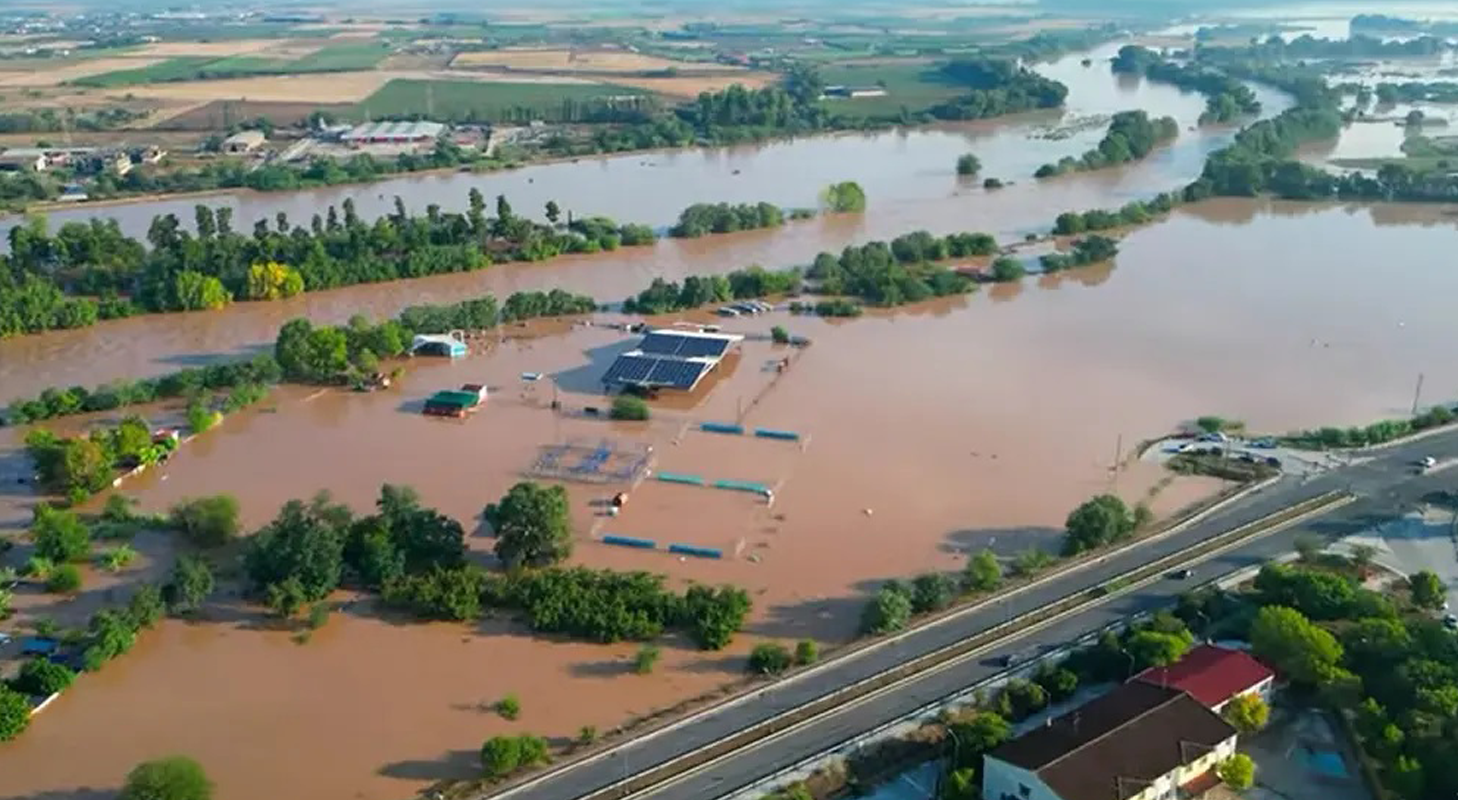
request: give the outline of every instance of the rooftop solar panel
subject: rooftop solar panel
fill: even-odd
[[[717,357],[723,355],[730,343],[726,340],[718,339],[691,337],[682,337],[682,343],[675,355],[683,358],[702,357]]]
[[[692,388],[709,365],[701,363],[660,360],[654,367],[648,379],[650,383],[686,390]]]
[[[651,354],[672,355],[678,351],[688,337],[675,336],[661,333],[651,333],[642,341],[638,349],[645,353]]]
[[[603,381],[607,383],[626,382],[641,382],[646,381],[656,365],[660,363],[658,359],[649,358],[640,356],[624,355],[618,357],[603,376]]]

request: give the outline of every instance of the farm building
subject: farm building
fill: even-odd
[[[47,157],[42,153],[20,152],[16,150],[7,150],[0,154],[0,171],[13,172],[37,172],[44,171],[48,166]]]
[[[442,123],[428,122],[408,122],[398,121],[366,123],[355,127],[342,136],[340,140],[349,145],[378,144],[401,144],[434,142],[444,131],[445,127]]]
[[[449,334],[438,334],[434,335],[426,334],[417,335],[413,338],[410,353],[414,355],[446,356],[452,358],[466,356],[468,351],[463,332],[455,331]]]
[[[262,146],[266,141],[266,136],[262,131],[252,130],[244,130],[230,136],[225,139],[222,144],[222,149],[225,153],[240,154],[252,152]]]

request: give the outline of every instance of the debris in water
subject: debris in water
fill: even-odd
[[[864,515],[869,516],[873,516],[873,509],[869,508],[865,508],[863,511]]]

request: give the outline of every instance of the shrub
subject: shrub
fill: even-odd
[[[802,639],[797,643],[795,651],[795,664],[803,666],[811,664],[818,660],[818,645],[814,640],[808,639]]]
[[[103,553],[101,561],[103,568],[110,572],[118,572],[130,565],[135,559],[137,555],[136,551],[128,545],[122,544]]]
[[[217,415],[199,400],[193,400],[186,409],[186,419],[190,430],[195,434],[204,432],[212,427],[217,421]]]
[[[991,266],[991,278],[997,282],[1011,282],[1021,279],[1027,273],[1022,262],[1015,258],[1003,256],[995,259]]]
[[[32,695],[44,697],[64,690],[70,686],[75,678],[75,673],[64,665],[53,663],[47,659],[38,657],[26,662],[11,685],[17,691]]]
[[[789,650],[779,643],[761,643],[754,647],[749,657],[748,670],[754,673],[764,675],[775,675],[783,672],[793,665],[794,661]]]
[[[905,589],[897,584],[888,584],[881,588],[869,602],[862,614],[861,623],[861,632],[870,635],[879,635],[900,630],[905,627],[910,620],[913,610],[912,602]]]
[[[28,699],[25,695],[11,689],[0,683],[0,742],[11,740],[18,736],[29,726],[31,709]]]
[[[315,603],[311,606],[307,622],[309,630],[317,630],[323,627],[327,622],[331,612],[327,601],[320,601]]]
[[[580,728],[576,740],[579,745],[589,745],[595,742],[598,737],[598,732],[595,726],[585,725]]]
[[[912,609],[914,613],[928,613],[943,609],[950,605],[956,594],[956,584],[949,576],[939,573],[928,573],[917,576],[912,582],[911,591]]]
[[[484,774],[487,778],[502,778],[514,772],[521,765],[521,744],[517,737],[499,735],[486,740],[482,745],[480,757]]]
[[[1237,753],[1221,762],[1217,767],[1216,771],[1221,781],[1234,790],[1243,791],[1250,788],[1253,784],[1255,769],[1254,761],[1245,754]]]
[[[958,157],[956,164],[956,171],[958,175],[968,176],[977,174],[981,169],[981,163],[975,154],[967,153]]]
[[[651,644],[645,644],[639,648],[634,659],[634,670],[637,674],[644,675],[651,673],[660,657],[661,653],[660,648]]]
[[[772,341],[777,344],[788,344],[790,340],[790,336],[788,332],[784,327],[776,325],[772,327],[771,332]]]
[[[60,594],[65,593],[74,593],[81,588],[83,581],[82,574],[77,566],[70,564],[63,564],[52,571],[46,581],[45,587],[48,592]]]
[[[195,546],[207,548],[222,546],[236,536],[239,528],[238,518],[239,504],[234,495],[220,494],[215,496],[187,499],[173,506],[170,512],[170,522]]]
[[[521,710],[519,699],[514,694],[510,694],[497,701],[494,708],[498,715],[507,720],[517,720]]]
[[[618,396],[613,400],[610,412],[610,418],[617,420],[644,421],[650,418],[650,409],[646,402],[641,398],[630,395],[624,394]]]
[[[90,548],[90,532],[74,511],[56,510],[45,505],[37,506],[36,518],[29,533],[35,543],[35,554],[54,563],[86,561]]]

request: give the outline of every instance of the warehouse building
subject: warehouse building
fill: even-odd
[[[396,122],[377,122],[361,124],[344,133],[340,140],[348,145],[429,143],[434,141],[446,130],[442,123],[394,121]]]

